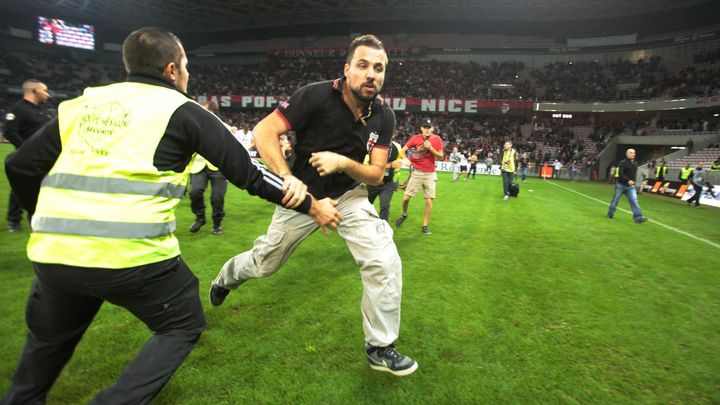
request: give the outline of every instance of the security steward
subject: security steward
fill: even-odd
[[[679,181],[683,183],[684,184],[689,184],[690,177],[692,176],[693,172],[693,168],[691,168],[689,162],[685,167],[680,169],[679,177]]]
[[[375,198],[380,197],[380,210],[379,217],[385,221],[389,221],[389,212],[391,200],[396,189],[395,176],[396,169],[400,168],[402,161],[401,152],[400,154],[401,146],[396,142],[392,141],[389,149],[387,162],[384,167],[384,175],[382,184],[377,186],[367,185],[368,197],[371,204],[374,204]],[[369,164],[369,155],[367,155],[365,164]]]
[[[24,82],[22,86],[23,92],[23,98],[9,109],[5,117],[5,136],[15,148],[19,148],[23,143],[27,139],[52,118],[51,113],[42,105],[50,98],[47,86],[38,80],[31,79]],[[8,232],[16,232],[20,230],[22,218],[22,206],[11,189],[9,200],[7,215]]]
[[[142,28],[131,33],[123,43],[123,61],[129,75],[127,81],[96,88],[87,88],[82,96],[59,104],[59,115],[6,160],[6,173],[23,206],[34,213],[27,251],[36,275],[26,309],[27,339],[8,393],[0,402],[4,404],[44,403],[48,392],[104,301],[126,308],[154,333],[113,385],[96,395],[91,404],[146,404],[151,402],[192,350],[206,325],[198,294],[198,281],[181,258],[175,231],[174,210],[186,190],[189,164],[197,151],[222,170],[233,184],[269,201],[307,213],[320,225],[334,227],[339,219],[331,202],[315,200],[302,190],[283,190],[284,179],[253,164],[248,154],[221,121],[185,95],[188,80],[187,59],[181,43],[173,34],[154,28]]]
[[[224,208],[224,202],[227,189],[227,181],[220,171],[203,157],[198,155],[191,166],[190,173],[190,190],[189,195],[191,203],[191,210],[195,216],[195,220],[189,230],[192,233],[197,233],[202,226],[206,224],[206,205],[204,199],[204,194],[209,182],[212,189],[210,199],[212,210],[213,229],[212,233],[215,235],[223,235],[222,222],[225,215]],[[208,110],[216,115],[220,112],[217,103],[210,101],[202,105]]]
[[[665,181],[665,175],[667,174],[667,170],[668,170],[664,163],[664,162],[661,161],[656,168],[655,172],[655,176],[656,180],[662,183]]]

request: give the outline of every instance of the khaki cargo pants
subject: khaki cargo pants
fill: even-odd
[[[393,232],[388,223],[379,218],[373,205],[368,202],[366,187],[360,186],[343,194],[338,200],[337,208],[342,215],[342,220],[336,231],[344,239],[360,270],[363,287],[361,309],[363,317],[363,326],[366,342],[374,346],[387,346],[397,339],[399,331],[402,288],[402,264],[393,239]],[[288,259],[301,242],[319,228],[309,216],[281,207],[277,207],[266,234],[257,238],[252,249],[236,256],[226,262],[214,282],[228,289],[234,289],[250,279],[266,277],[275,273]]]

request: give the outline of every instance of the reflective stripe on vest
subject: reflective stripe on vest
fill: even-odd
[[[133,223],[89,220],[43,217],[32,219],[32,228],[33,232],[90,236],[109,238],[132,239],[140,239],[155,238],[172,234],[176,228],[176,224],[174,220],[166,223]]]
[[[101,178],[71,174],[61,173],[56,173],[46,176],[42,183],[42,187],[49,187],[80,191],[85,191],[112,194],[110,193],[133,194],[153,196],[175,199],[184,197],[186,186],[180,185],[168,183],[163,183],[136,181],[117,178]]]

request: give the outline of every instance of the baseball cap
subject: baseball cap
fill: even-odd
[[[430,127],[433,125],[431,119],[427,118],[426,118],[421,121],[421,127]]]

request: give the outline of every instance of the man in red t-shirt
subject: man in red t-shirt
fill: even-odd
[[[428,118],[422,121],[421,129],[422,133],[414,135],[401,150],[410,161],[414,169],[404,192],[402,208],[403,212],[396,222],[397,227],[401,226],[407,217],[407,213],[410,199],[423,189],[425,200],[425,214],[422,229],[422,233],[427,235],[431,234],[428,226],[431,214],[437,178],[435,168],[435,160],[444,158],[442,138],[433,133],[432,121]]]

